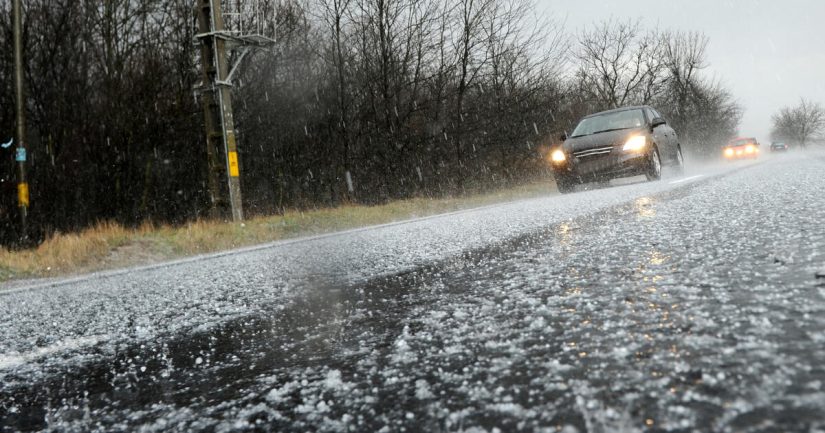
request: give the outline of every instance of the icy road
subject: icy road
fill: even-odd
[[[0,431],[462,431],[635,432],[640,431],[825,432],[825,153],[766,158],[758,163],[696,168],[680,177],[523,201],[401,223],[288,242],[156,266],[48,282],[25,282],[0,288]]]

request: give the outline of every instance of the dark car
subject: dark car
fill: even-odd
[[[770,146],[770,150],[773,152],[782,152],[787,151],[789,150],[789,146],[787,143],[783,142],[772,142]]]
[[[724,157],[729,161],[744,159],[757,159],[759,152],[759,143],[754,137],[742,137],[731,139],[722,149]]]
[[[669,126],[661,114],[650,106],[638,106],[617,109],[593,114],[583,118],[569,137],[563,137],[564,141],[562,145],[552,150],[550,156],[553,171],[559,191],[565,193],[572,191],[577,184],[589,182],[605,182],[615,178],[644,175],[650,180],[660,180],[663,165],[672,166],[681,171],[684,164],[681,149],[676,132]]]

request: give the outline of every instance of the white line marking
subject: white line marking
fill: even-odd
[[[699,175],[695,175],[690,177],[685,178],[670,182],[670,184],[675,184],[684,182],[695,179],[700,178],[706,176],[702,174]]]

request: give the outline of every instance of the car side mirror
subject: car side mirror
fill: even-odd
[[[568,136],[566,132],[563,132],[559,137],[561,141],[566,141],[568,138]]]
[[[653,118],[651,122],[651,128],[654,128],[658,126],[663,125],[667,123],[664,118],[659,117],[655,117],[657,118]]]

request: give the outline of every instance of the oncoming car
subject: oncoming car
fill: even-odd
[[[561,193],[571,192],[577,184],[589,182],[606,182],[615,178],[644,175],[650,180],[660,180],[663,165],[669,165],[681,171],[684,164],[681,147],[676,133],[656,110],[648,106],[635,106],[616,109],[597,113],[584,117],[569,137],[563,136],[563,144],[550,151],[551,165],[558,188]]]
[[[758,157],[759,151],[759,143],[755,138],[749,137],[742,137],[740,138],[735,138],[729,141],[723,148],[723,155],[727,160],[750,159],[754,159]]]
[[[773,152],[783,152],[787,151],[791,148],[790,147],[787,143],[783,142],[772,142],[770,146],[770,150]]]

